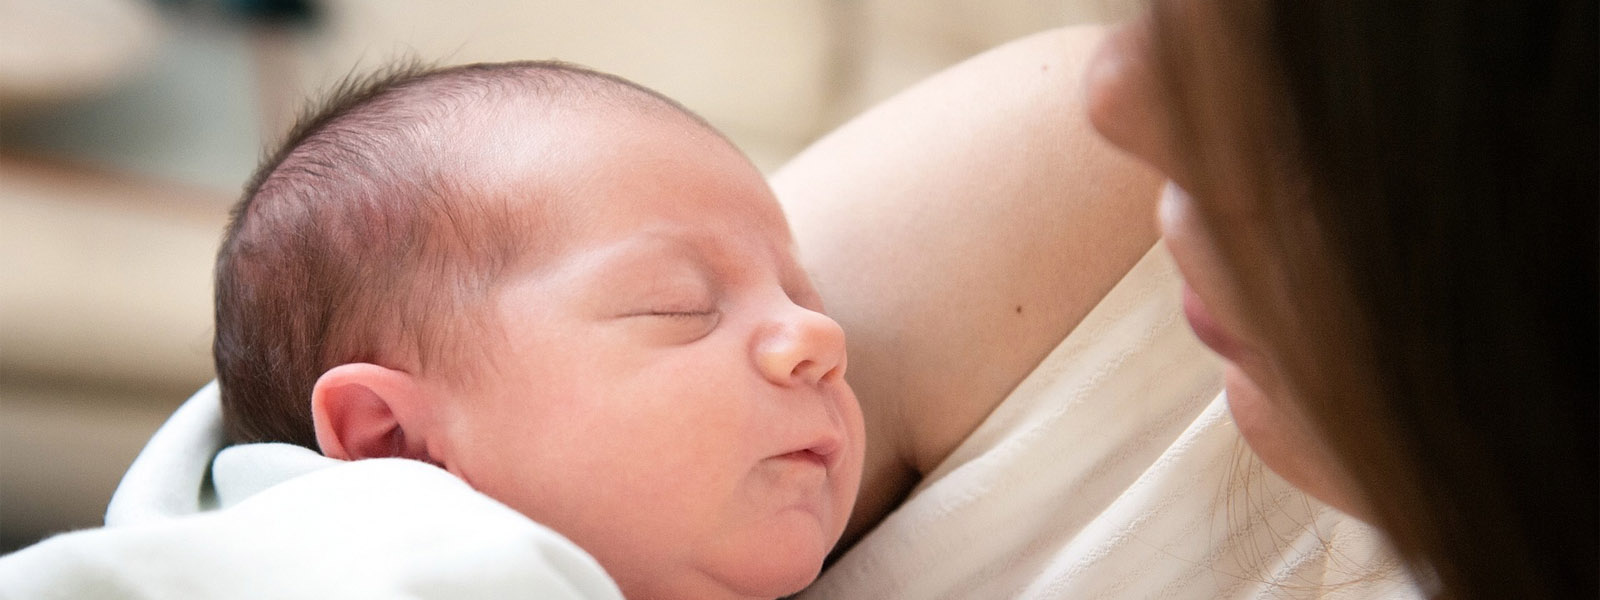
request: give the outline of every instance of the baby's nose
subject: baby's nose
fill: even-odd
[[[832,319],[823,314],[791,304],[784,312],[765,325],[754,346],[755,359],[759,368],[767,378],[777,385],[815,385],[826,379],[843,377],[846,361],[844,334],[841,327]]]

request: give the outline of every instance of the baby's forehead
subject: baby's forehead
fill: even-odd
[[[531,107],[510,103],[482,111],[477,122],[451,138],[457,173],[479,187],[525,203],[531,202],[552,217],[648,202],[677,191],[670,188],[693,185],[699,195],[741,199],[754,217],[768,217],[778,209],[762,174],[722,134],[685,114],[659,107],[632,107],[593,102]]]
[[[573,98],[560,100],[528,96],[477,104],[473,110],[457,116],[436,131],[435,146],[443,149],[447,164],[437,166],[480,189],[511,191],[545,190],[540,196],[554,209],[556,196],[582,201],[581,189],[595,183],[595,177],[625,175],[627,161],[637,159],[640,147],[665,146],[684,140],[697,140],[706,148],[720,145],[737,152],[720,133],[692,117],[665,106],[620,104]]]
[[[775,242],[789,248],[788,225],[762,174],[725,137],[695,118],[663,103],[617,103],[570,97],[554,103],[541,98],[512,97],[462,116],[464,124],[448,135],[451,159],[435,167],[443,176],[457,180],[465,201],[509,213],[510,233],[534,250],[529,259],[547,258],[561,250],[579,250],[647,229],[676,230],[675,236],[707,249]],[[756,241],[746,235],[757,231]]]

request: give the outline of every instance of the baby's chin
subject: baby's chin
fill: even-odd
[[[799,511],[776,515],[768,526],[745,532],[723,541],[692,574],[679,581],[685,584],[670,590],[657,589],[650,593],[636,595],[629,592],[628,597],[677,599],[724,598],[777,598],[798,592],[814,581],[820,573],[825,557],[839,536],[834,527],[820,523],[815,515]]]
[[[783,556],[786,551],[774,546],[773,550],[750,556],[745,570],[738,579],[743,585],[732,589],[744,591],[744,596],[760,598],[774,598],[791,595],[802,590],[818,578],[828,549],[795,551],[789,556]]]
[[[648,585],[629,585],[619,581],[625,597],[665,600],[772,599],[790,595],[800,591],[816,579],[822,563],[818,560],[815,565],[797,567],[793,564],[748,564],[749,569],[739,573],[724,572],[720,573],[700,572],[688,574],[674,582],[656,581]],[[771,559],[776,551],[751,558]],[[754,563],[765,562],[757,559]]]

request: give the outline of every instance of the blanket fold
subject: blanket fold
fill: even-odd
[[[415,460],[383,459],[344,462],[289,444],[247,444],[222,449],[218,392],[213,382],[187,401],[159,431],[132,465],[107,509],[107,527],[59,535],[0,560],[0,599],[120,598],[369,598],[442,599],[499,598],[620,600],[620,592],[595,560],[564,537],[477,491],[446,471]]]

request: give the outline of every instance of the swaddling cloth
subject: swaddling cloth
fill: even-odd
[[[221,450],[220,408],[215,384],[199,391],[162,427],[130,469],[108,510],[107,527],[61,535],[0,559],[0,599],[87,598],[117,599],[194,598],[384,598],[439,599],[496,598],[621,600],[621,593],[593,558],[564,537],[477,491],[446,471],[420,462],[400,459],[340,461],[288,444],[248,444]]]
[[[1239,438],[1222,398],[1219,364],[1193,337],[1178,308],[1179,280],[1164,247],[1157,245],[944,463],[926,477],[905,503],[832,565],[801,599],[895,598],[1353,598],[1410,597],[1413,593],[1375,534],[1361,523],[1319,504],[1261,467]]]

